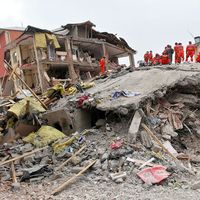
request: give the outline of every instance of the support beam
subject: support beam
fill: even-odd
[[[42,94],[44,91],[44,87],[43,78],[42,71],[43,73],[42,66],[41,64],[40,64],[37,52],[37,49],[35,41],[35,37],[34,35],[33,40],[34,50],[36,59],[37,67],[38,76],[39,80],[39,84],[41,89]]]
[[[133,54],[131,53],[129,53],[129,59],[130,65],[131,67],[135,67],[135,63]]]
[[[67,38],[66,37],[65,44],[65,48],[68,54],[68,58],[69,66],[68,68],[70,77],[72,79],[72,83],[76,83],[78,79],[78,77],[75,71],[73,63],[73,59],[72,54],[70,40]]]

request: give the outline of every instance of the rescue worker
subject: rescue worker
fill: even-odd
[[[147,65],[148,65],[149,59],[149,51],[147,51],[144,55],[144,60],[146,64]]]
[[[153,65],[159,65],[160,63],[160,55],[158,54],[157,53],[153,59]]]
[[[100,61],[99,63],[100,65],[101,71],[101,75],[105,74],[105,58],[107,57],[103,56]]]
[[[161,63],[162,65],[166,65],[170,63],[170,60],[168,55],[163,53],[161,57]]]
[[[178,59],[179,63],[180,63],[184,61],[184,49],[182,43],[179,43],[178,46]]]
[[[153,54],[151,50],[149,53],[149,64],[152,65],[153,61]]]
[[[162,54],[166,54],[167,52],[167,46],[166,46],[163,52],[162,53]]]
[[[186,61],[187,63],[189,56],[191,60],[191,62],[193,62],[193,58],[195,53],[195,45],[191,43],[193,42],[189,41],[189,43],[186,48]]]
[[[178,43],[176,42],[174,47],[175,57],[175,63],[176,65],[179,61],[178,57],[179,59],[178,54]]]
[[[199,63],[200,63],[200,51],[196,58],[196,62]]]
[[[170,64],[172,64],[173,55],[174,51],[171,46],[172,45],[167,45],[166,53],[168,56],[170,60]]]

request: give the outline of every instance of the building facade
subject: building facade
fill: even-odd
[[[10,62],[13,68],[19,68],[20,74],[29,86],[34,89],[38,89],[44,92],[49,86],[52,78],[58,79],[63,81],[69,78],[72,80],[72,83],[79,81],[85,80],[94,76],[98,75],[100,70],[99,65],[99,61],[104,55],[106,58],[106,65],[107,69],[111,68],[118,65],[118,60],[119,58],[128,56],[131,68],[135,66],[134,59],[135,50],[130,47],[123,38],[119,38],[113,34],[105,32],[99,32],[94,29],[95,26],[92,22],[88,21],[83,23],[69,24],[62,26],[55,30],[51,31],[30,26],[28,26],[22,34],[15,40],[7,45],[6,50],[10,56]]]

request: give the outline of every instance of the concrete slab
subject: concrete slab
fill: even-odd
[[[87,92],[91,93],[96,97],[101,99],[101,103],[97,105],[97,109],[105,111],[108,110],[114,110],[121,107],[136,109],[139,107],[139,103],[145,99],[154,95],[154,92],[165,88],[172,87],[177,83],[183,80],[187,77],[195,76],[200,74],[200,64],[194,63],[196,64],[186,64],[165,66],[161,66],[157,68],[153,67],[148,70],[141,70],[126,74],[126,75],[112,79],[110,79],[102,83],[98,83],[94,88],[90,88]],[[116,91],[121,91],[124,90],[129,90],[133,92],[138,92],[142,93],[138,96],[132,97],[120,97],[117,99],[112,99],[112,94]]]

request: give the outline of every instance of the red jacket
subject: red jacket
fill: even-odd
[[[184,49],[182,45],[178,45],[178,51],[179,53],[182,52],[180,53],[184,52]]]
[[[149,53],[145,53],[144,55],[144,59],[147,63],[149,59]]]
[[[194,54],[195,52],[195,45],[191,44],[190,44],[188,45],[187,45],[186,49],[186,53],[190,53]]]
[[[199,53],[196,59],[196,62],[200,63],[200,53]]]
[[[174,51],[177,55],[178,52],[178,48],[179,49],[178,45],[175,45],[174,47]]]
[[[164,65],[169,64],[170,63],[170,59],[169,59],[168,55],[162,55],[161,58],[161,64]]]
[[[99,62],[101,66],[105,66],[105,59],[103,58],[101,58],[100,62]]]
[[[149,53],[149,59],[152,63],[153,59],[153,54],[151,53]]]

